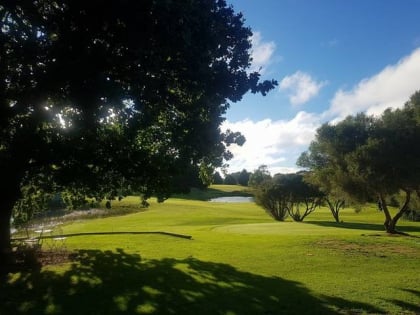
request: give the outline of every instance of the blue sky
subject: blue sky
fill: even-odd
[[[242,132],[248,140],[243,147],[233,147],[234,159],[228,162],[230,173],[244,169],[252,171],[262,164],[267,165],[271,173],[296,171],[296,159],[308,146],[313,139],[317,128],[323,123],[329,121],[336,122],[348,115],[363,111],[377,116],[387,107],[401,107],[416,90],[420,90],[420,0],[228,0],[236,12],[242,12],[245,18],[245,24],[253,30],[253,69],[261,69],[262,77],[268,79],[277,79],[279,86],[265,97],[248,94],[239,102],[233,103],[227,113],[223,127]]]

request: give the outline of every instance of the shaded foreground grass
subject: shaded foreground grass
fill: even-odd
[[[170,258],[142,261],[139,255],[126,253],[122,248],[116,251],[80,250],[75,257],[75,261],[68,270],[61,274],[49,271],[24,273],[20,274],[7,289],[8,300],[1,307],[4,314],[21,313],[36,314],[49,313],[72,314],[133,314],[137,313],[174,314],[339,314],[326,306],[326,304],[336,304],[338,310],[343,304],[357,311],[361,309],[371,312],[382,311],[373,306],[334,297],[325,296],[321,299],[314,296],[300,283],[276,277],[269,277],[241,271],[227,264],[202,261],[194,258],[178,259]]]
[[[401,228],[415,237],[388,237],[382,230],[382,214],[373,209],[366,209],[360,213],[345,208],[342,215],[343,224],[331,223],[332,218],[327,209],[319,209],[304,222],[274,222],[255,204],[227,204],[188,200],[184,198],[171,199],[162,204],[152,203],[148,211],[122,216],[79,221],[63,226],[63,233],[162,231],[193,236],[192,240],[176,238],[164,235],[137,234],[129,235],[97,235],[69,237],[66,243],[67,249],[75,251],[71,263],[13,274],[0,288],[0,314],[258,314],[420,314],[419,265],[420,251],[420,224],[402,221]],[[126,208],[131,201],[129,197],[124,204]]]

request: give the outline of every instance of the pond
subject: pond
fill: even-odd
[[[226,196],[228,197],[223,197],[213,198],[208,201],[212,202],[231,203],[245,203],[254,202],[254,198],[253,197],[235,196]]]

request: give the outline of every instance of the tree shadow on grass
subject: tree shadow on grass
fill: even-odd
[[[83,250],[77,253],[70,268],[60,274],[50,271],[35,271],[16,274],[6,283],[0,284],[0,314],[201,314],[337,314],[350,314],[352,309],[361,309],[367,312],[385,313],[372,305],[342,300],[336,301],[328,297],[321,299],[314,296],[309,290],[299,283],[275,277],[268,277],[241,271],[227,264],[207,262],[192,258],[184,259],[141,260],[140,256],[119,250],[115,251]],[[344,304],[348,312],[340,305]]]
[[[400,289],[403,291],[408,292],[414,295],[415,302],[411,302],[398,300],[397,299],[389,300],[387,301],[397,305],[403,309],[407,310],[415,314],[420,314],[420,292],[419,290],[405,289]]]
[[[338,223],[331,221],[306,221],[303,223],[318,225],[318,226],[327,227],[341,228],[346,229],[350,229],[365,230],[370,231],[385,232],[384,226],[381,224],[366,223],[352,222],[344,222]],[[420,226],[400,226],[399,229],[397,225],[397,230],[400,230],[404,232],[420,232]]]

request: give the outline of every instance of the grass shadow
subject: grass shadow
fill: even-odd
[[[382,310],[370,305],[352,301],[336,300],[332,297],[318,298],[300,283],[275,277],[270,277],[244,272],[226,264],[202,261],[194,258],[182,259],[141,260],[139,255],[127,253],[119,249],[115,251],[81,250],[75,256],[70,268],[62,273],[57,273],[50,271],[29,271],[14,275],[5,283],[0,284],[0,314],[201,314],[346,314],[341,305],[345,305],[349,309],[362,309],[367,312],[384,313]]]
[[[389,300],[387,301],[399,306],[403,309],[407,310],[415,314],[420,314],[420,291],[418,290],[404,289],[400,289],[403,291],[408,292],[412,294],[417,298],[418,302],[419,303],[413,304],[415,303],[410,303],[406,301],[396,300],[398,299]]]
[[[308,224],[312,224],[324,227],[332,227],[337,228],[350,229],[365,230],[370,231],[385,232],[384,226],[381,224],[354,222],[341,222],[339,223],[331,221],[308,221],[303,222]],[[400,230],[404,232],[420,232],[420,226],[400,226],[399,229],[397,225],[397,230]]]

